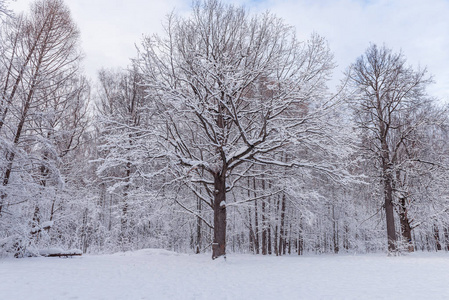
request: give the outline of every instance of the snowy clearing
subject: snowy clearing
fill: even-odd
[[[194,255],[178,254],[163,250],[147,249],[140,251],[106,255],[65,258],[48,258],[0,259],[0,283],[1,299],[133,299],[409,299],[447,299],[449,295],[449,255],[443,252],[437,253],[414,253],[410,255],[398,257],[388,257],[384,254],[368,255],[337,255],[269,257],[250,255],[229,255],[227,262],[223,260],[212,261],[208,255]]]

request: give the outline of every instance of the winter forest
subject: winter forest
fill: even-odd
[[[334,88],[330,83],[337,63],[325,37],[315,34],[304,40],[297,38],[295,29],[270,12],[255,14],[247,8],[225,4],[217,0],[194,1],[189,15],[169,14],[164,21],[165,33],[156,35],[150,31],[136,44],[136,55],[121,69],[102,68],[95,80],[88,80],[83,73],[79,30],[63,0],[36,0],[25,14],[12,14],[6,1],[0,0],[0,255],[6,257],[39,256],[41,250],[49,248],[78,249],[83,253],[100,254],[151,248],[164,249],[181,253],[206,253],[216,259],[231,252],[278,256],[333,253],[388,253],[392,255],[417,251],[449,250],[449,112],[444,100],[429,95],[425,90],[434,82],[430,71],[407,60],[406,53],[393,51],[385,44],[370,44],[346,70],[342,80]]]

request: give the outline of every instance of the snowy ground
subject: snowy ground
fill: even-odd
[[[449,299],[449,253],[415,253],[407,256],[391,257],[382,254],[370,255],[339,255],[268,257],[249,255],[229,255],[227,261],[212,261],[209,256],[177,254],[162,250],[147,249],[141,251],[99,256],[88,256],[69,258],[48,258],[0,259],[0,299],[45,299],[108,299],[209,299],[213,300],[228,299],[370,299]]]

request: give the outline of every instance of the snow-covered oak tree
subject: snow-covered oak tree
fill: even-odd
[[[192,15],[185,18],[173,15],[168,18],[165,36],[152,36],[144,39],[139,54],[140,64],[148,97],[152,99],[160,117],[154,124],[154,130],[165,155],[171,160],[173,167],[186,178],[204,188],[206,192],[198,195],[214,211],[212,257],[216,258],[226,254],[226,211],[227,207],[226,196],[236,182],[254,165],[276,165],[285,167],[294,166],[328,170],[324,164],[312,162],[295,157],[283,162],[275,153],[288,146],[299,145],[310,136],[321,134],[321,127],[317,123],[333,103],[325,100],[326,82],[333,67],[332,56],[324,39],[316,35],[305,41],[297,41],[294,29],[270,13],[255,16],[251,16],[242,8],[227,5],[215,0],[194,2]]]

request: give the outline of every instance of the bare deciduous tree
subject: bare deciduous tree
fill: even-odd
[[[26,133],[30,133],[29,124],[36,116],[33,111],[44,105],[48,101],[52,101],[55,94],[75,76],[80,58],[78,46],[79,32],[70,17],[70,12],[61,0],[45,0],[34,3],[31,14],[27,19],[18,18],[19,25],[14,27],[19,31],[12,35],[13,41],[9,59],[5,60],[8,64],[6,68],[7,72],[5,84],[2,93],[3,102],[1,126],[7,121],[8,109],[13,106],[14,112],[9,119],[8,127],[13,131],[11,138],[12,147],[6,151],[6,158],[7,164],[3,174],[3,187],[8,186],[16,153],[14,149],[19,143]],[[7,193],[3,192],[1,196],[0,212]]]
[[[389,251],[395,251],[397,241],[394,217],[394,187],[396,171],[400,170],[400,165],[407,146],[413,139],[413,135],[418,127],[426,125],[428,121],[422,113],[417,119],[409,116],[430,102],[425,92],[426,87],[432,80],[426,76],[426,69],[415,71],[412,67],[406,66],[406,61],[402,53],[393,53],[390,49],[373,44],[366,51],[352,66],[349,75],[350,83],[356,92],[350,101],[353,107],[355,118],[363,133],[365,150],[371,154],[381,175],[384,194],[384,206],[386,213],[387,234]]]
[[[278,150],[295,143],[300,144],[312,135],[321,135],[321,127],[317,123],[331,103],[324,100],[326,82],[333,67],[332,57],[324,39],[314,34],[309,41],[301,42],[296,39],[293,28],[269,13],[252,17],[248,15],[245,9],[223,4],[215,0],[194,3],[192,17],[186,18],[170,16],[164,37],[155,36],[146,38],[143,43],[140,55],[141,66],[148,94],[154,101],[161,117],[154,126],[165,154],[184,177],[190,178],[190,182],[202,185],[206,192],[200,196],[214,213],[213,259],[226,254],[226,210],[230,204],[226,202],[226,195],[254,164],[307,167],[326,170],[325,166],[299,159],[283,162],[274,155]]]
[[[6,207],[8,216],[15,216],[18,221],[22,220],[23,228],[31,225],[27,236],[21,240],[25,242],[34,236],[38,240],[42,227],[43,217],[42,210],[48,211],[44,218],[53,219],[58,203],[56,192],[64,185],[63,173],[70,162],[68,154],[75,150],[80,144],[88,124],[87,111],[90,89],[87,80],[79,74],[79,65],[81,58],[78,29],[71,18],[69,8],[60,0],[38,0],[31,5],[30,13],[9,19],[2,29],[2,53],[0,61],[0,75],[2,79],[0,117],[0,149],[4,158],[1,168],[2,180],[0,195],[0,214]],[[16,215],[10,211],[17,205],[25,205],[21,212]],[[5,231],[17,231],[10,221]],[[27,217],[33,219],[23,222]]]

